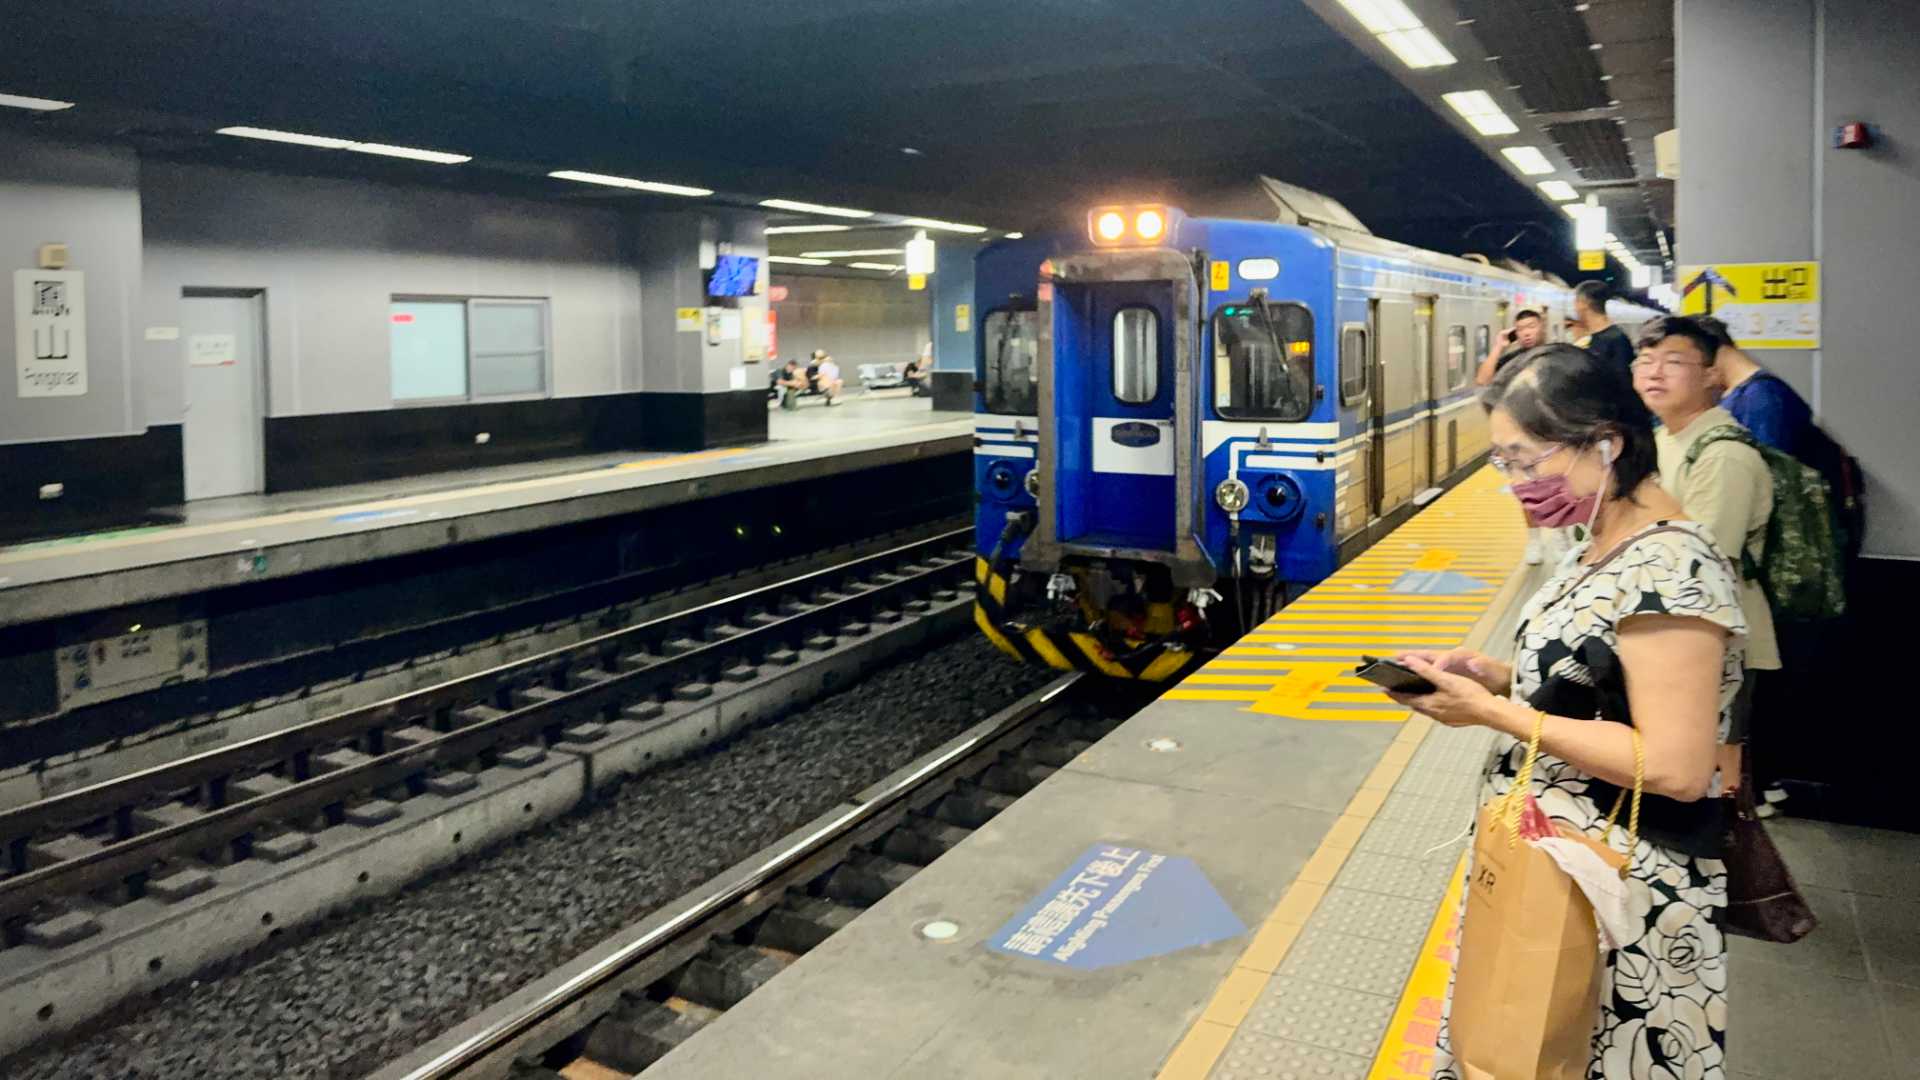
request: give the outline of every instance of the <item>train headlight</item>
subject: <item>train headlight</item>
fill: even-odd
[[[1125,233],[1126,221],[1123,215],[1118,211],[1109,210],[1098,214],[1095,221],[1096,236],[1101,240],[1112,242],[1120,240]]]
[[[1217,505],[1225,512],[1234,513],[1244,509],[1248,504],[1250,495],[1248,485],[1236,478],[1227,478],[1217,486],[1214,493]]]
[[[1157,209],[1149,208],[1138,212],[1135,218],[1135,234],[1139,239],[1149,241],[1158,239],[1165,233],[1166,221],[1164,213]]]
[[[1029,495],[1037,499],[1040,493],[1040,477],[1037,469],[1028,471],[1025,477],[1024,488]]]

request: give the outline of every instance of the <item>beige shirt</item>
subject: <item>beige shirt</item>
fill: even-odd
[[[1757,564],[1764,554],[1765,528],[1773,506],[1772,476],[1757,450],[1732,440],[1717,441],[1705,448],[1691,467],[1683,464],[1692,444],[1713,428],[1738,423],[1726,410],[1714,407],[1697,417],[1678,433],[1662,427],[1655,434],[1661,485],[1680,502],[1687,515],[1708,527],[1718,549],[1739,569],[1741,547]],[[1743,580],[1741,590],[1743,611],[1748,624],[1746,667],[1757,670],[1777,670],[1781,666],[1770,606],[1758,581]]]

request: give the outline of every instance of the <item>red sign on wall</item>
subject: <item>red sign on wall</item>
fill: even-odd
[[[789,290],[788,286],[782,285],[774,285],[769,288],[768,293],[771,302],[783,302],[787,300],[789,295]]]
[[[770,308],[767,312],[767,334],[768,356],[770,360],[778,359],[777,326],[777,312]],[[783,289],[785,287],[775,287]]]

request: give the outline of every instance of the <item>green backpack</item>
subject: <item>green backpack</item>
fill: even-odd
[[[1757,442],[1745,428],[1731,423],[1704,433],[1689,449],[1683,461],[1689,469],[1707,447],[1718,441],[1732,440],[1756,449],[1773,479],[1773,508],[1765,529],[1763,558],[1757,567],[1742,543],[1741,555],[1742,574],[1760,582],[1778,619],[1816,621],[1840,616],[1846,609],[1844,555],[1828,485],[1820,473],[1790,455]]]

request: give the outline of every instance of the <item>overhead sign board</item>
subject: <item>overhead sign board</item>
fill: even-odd
[[[1604,251],[1598,250],[1584,250],[1579,252],[1578,268],[1582,271],[1604,271],[1606,263],[1606,256]]]
[[[1818,262],[1797,262],[1705,264],[1679,267],[1676,283],[1681,293],[1681,315],[1712,315],[1724,321],[1742,349],[1812,349],[1820,347],[1820,278]]]

